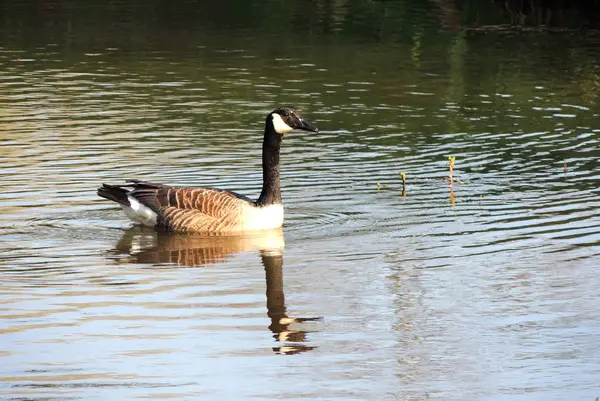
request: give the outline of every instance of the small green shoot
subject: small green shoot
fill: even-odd
[[[456,202],[456,198],[453,191],[453,170],[455,163],[455,156],[450,156],[448,157],[449,163],[449,178],[450,198],[450,204],[454,206]]]
[[[400,172],[400,174],[402,181],[402,195],[405,199],[406,197],[406,173],[402,172]]]

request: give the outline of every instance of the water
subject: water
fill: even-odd
[[[600,222],[599,153],[600,36],[570,31],[555,33],[455,29],[453,14],[432,4],[349,2],[214,4],[167,6],[157,1],[137,4],[48,2],[35,8],[22,1],[3,5],[0,26],[0,353],[0,398],[13,400],[170,399],[304,399],[591,400],[600,395],[599,303]],[[284,137],[282,183],[286,214],[284,230],[234,239],[161,234],[132,226],[119,209],[94,195],[100,183],[136,178],[171,184],[217,186],[255,197],[260,193],[260,147],[265,114],[281,104],[295,104],[320,133],[293,132]],[[456,158],[452,194],[447,180],[449,155]],[[404,197],[399,172],[408,174]]]

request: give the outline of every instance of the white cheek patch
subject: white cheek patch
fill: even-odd
[[[274,128],[277,133],[282,134],[287,133],[293,131],[293,128],[286,124],[278,113],[272,113],[271,115],[272,117]]]

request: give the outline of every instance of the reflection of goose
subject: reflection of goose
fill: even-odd
[[[136,226],[127,231],[116,245],[115,253],[126,253],[137,263],[159,264],[170,263],[183,267],[197,267],[222,262],[231,254],[258,249],[265,269],[266,280],[267,314],[272,321],[268,328],[273,334],[274,339],[283,344],[272,349],[279,354],[294,354],[314,349],[315,347],[304,345],[308,331],[293,330],[289,326],[294,323],[318,320],[321,318],[295,318],[287,316],[283,284],[283,257],[284,241],[282,228],[256,232],[251,235],[239,236],[204,236],[186,235],[164,232],[158,232],[152,229]]]
[[[184,267],[197,267],[225,261],[229,255],[251,250],[267,251],[271,253],[283,253],[284,243],[282,228],[259,231],[248,235],[232,236],[209,236],[189,235],[166,232],[160,232],[141,226],[135,226],[128,230],[116,245],[116,252],[120,254],[125,253],[129,255],[135,263],[148,263],[157,264],[172,263]]]
[[[282,107],[271,112],[267,117],[265,126],[262,155],[263,185],[261,194],[255,202],[244,196],[221,189],[205,188],[174,187],[135,180],[126,185],[104,185],[98,189],[98,195],[118,203],[131,220],[143,225],[162,228],[173,231],[181,231],[201,233],[237,233],[281,227],[283,222],[283,208],[281,199],[279,166],[280,158],[280,150],[283,134],[298,129],[316,132],[316,128],[302,118],[294,107]]]
[[[271,320],[271,324],[269,328],[274,335],[275,340],[286,344],[272,349],[277,353],[282,354],[295,354],[316,348],[299,343],[306,342],[306,337],[307,331],[303,331],[293,330],[288,327],[293,323],[298,323],[309,321],[320,320],[320,318],[293,318],[286,315],[285,298],[283,288],[283,253],[269,254],[263,251],[261,254],[262,261],[265,268],[266,278],[266,291],[268,315]]]

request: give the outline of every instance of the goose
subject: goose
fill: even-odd
[[[280,151],[283,135],[296,129],[314,132],[318,132],[317,128],[302,118],[294,106],[276,108],[266,116],[262,153],[263,186],[260,195],[256,201],[237,193],[221,189],[204,187],[177,187],[137,180],[127,180],[125,185],[116,185],[104,184],[96,191],[99,196],[118,203],[128,217],[136,223],[170,231],[211,234],[241,234],[248,232],[282,227],[284,216],[280,185]]]

